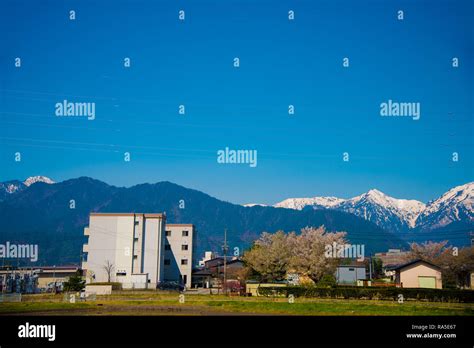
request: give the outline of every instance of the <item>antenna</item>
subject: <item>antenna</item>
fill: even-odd
[[[226,262],[227,256],[228,247],[227,242],[227,229],[225,229],[224,234],[224,244],[222,250],[223,248],[224,258],[224,285],[223,283],[224,288],[223,289],[225,294],[227,294],[227,286],[226,282],[227,278],[226,270],[227,260]]]

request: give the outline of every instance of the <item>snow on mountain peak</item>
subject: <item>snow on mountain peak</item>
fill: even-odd
[[[350,212],[363,217],[366,219],[373,220],[380,225],[394,218],[411,228],[415,227],[417,217],[425,208],[425,204],[419,201],[415,200],[399,199],[391,197],[376,189],[371,189],[366,193],[348,200],[344,205],[343,210]]]
[[[24,185],[28,187],[35,183],[39,182],[43,182],[47,184],[54,184],[55,182],[51,179],[47,177],[43,176],[34,176],[27,178],[23,183]]]
[[[6,192],[11,194],[12,193],[13,193],[19,190],[20,188],[19,186],[11,183],[6,185],[5,190]]]
[[[431,228],[442,227],[452,222],[461,220],[474,221],[474,211],[473,207],[474,203],[474,182],[469,183],[452,188],[437,199],[429,202],[425,210],[420,214],[418,223],[421,225],[431,226]]]
[[[275,204],[274,207],[302,210],[304,207],[309,206],[329,208],[333,207],[339,204],[345,200],[335,197],[314,197],[312,198],[291,198],[287,199]]]
[[[367,193],[367,195],[374,196],[387,196],[384,193],[376,189],[370,189]]]
[[[341,210],[350,213],[354,214],[382,226],[388,223],[397,225],[401,227],[406,226],[409,228],[414,228],[418,217],[425,209],[425,204],[416,200],[399,199],[391,197],[376,189],[372,189],[367,192],[355,197],[348,199],[342,199],[334,197],[293,198],[289,198],[274,205],[274,207],[278,207],[301,210],[307,206],[311,206],[316,209],[324,208]]]

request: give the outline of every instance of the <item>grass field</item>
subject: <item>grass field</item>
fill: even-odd
[[[0,315],[319,315],[323,316],[328,315],[418,315],[474,315],[474,304],[407,301],[401,304],[395,301],[295,298],[294,303],[289,303],[287,298],[241,297],[228,297],[221,295],[203,295],[185,294],[185,303],[179,303],[179,294],[172,293],[143,291],[141,292],[121,292],[106,296],[97,296],[96,301],[70,303],[66,302],[63,295],[46,294],[30,295],[23,295],[22,302],[12,303],[0,303]]]

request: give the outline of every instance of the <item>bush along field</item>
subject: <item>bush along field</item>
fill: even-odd
[[[474,303],[474,290],[442,289],[401,288],[371,287],[312,287],[291,286],[287,287],[262,287],[257,290],[260,296],[281,296],[288,297],[292,295],[295,297],[307,297],[353,299],[403,300],[412,300],[436,302],[447,302]]]

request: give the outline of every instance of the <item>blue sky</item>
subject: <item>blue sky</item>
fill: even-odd
[[[286,198],[328,195],[350,198],[374,187],[394,197],[427,200],[435,198],[450,188],[473,180],[474,143],[473,139],[474,53],[473,1],[234,1],[8,1],[0,3],[0,169],[0,181],[25,178],[32,175],[46,175],[57,181],[80,176],[90,176],[118,186],[168,180],[235,203],[274,203]],[[420,102],[421,119],[380,117],[380,103],[390,99],[401,102]],[[55,117],[55,104],[65,99],[72,102],[96,102],[96,120],[90,121],[82,117]],[[225,148],[258,150],[258,166],[217,164],[217,151]],[[185,22],[177,20],[180,8],[186,11]],[[131,68],[123,68],[124,57],[131,57]],[[186,106],[186,116],[177,114],[180,103]],[[14,152],[22,152],[22,162],[14,162]],[[233,57],[240,57],[241,67],[233,68]],[[288,104],[295,105],[296,115],[288,115]],[[459,68],[452,68],[452,57],[459,57]],[[295,10],[295,21],[288,21],[289,9]],[[22,57],[21,69],[14,66],[15,57]],[[342,66],[343,57],[351,59],[349,69]],[[404,21],[397,20],[397,10],[404,10]],[[125,151],[131,152],[131,162],[123,161]],[[69,10],[76,10],[76,20],[69,20]],[[459,162],[452,162],[452,152],[459,152]],[[349,152],[349,163],[342,160],[342,152]]]

